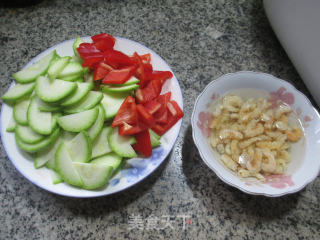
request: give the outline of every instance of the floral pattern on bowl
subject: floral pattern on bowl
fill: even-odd
[[[191,120],[193,132],[193,138],[196,145],[202,158],[209,168],[213,170],[221,180],[247,193],[257,195],[263,195],[271,197],[281,196],[290,193],[299,191],[318,176],[320,168],[320,161],[316,158],[320,153],[320,117],[318,113],[306,97],[289,83],[285,81],[268,74],[253,72],[239,72],[225,75],[209,83],[196,100]],[[208,140],[210,131],[209,128],[212,118],[210,112],[210,105],[221,96],[240,89],[249,89],[246,97],[260,96],[262,91],[266,98],[274,104],[279,100],[288,104],[293,108],[302,124],[304,131],[304,138],[297,143],[292,145],[292,159],[285,174],[267,176],[265,183],[253,178],[241,178],[224,166],[212,149]]]

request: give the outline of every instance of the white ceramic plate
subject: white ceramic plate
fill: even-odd
[[[128,188],[141,181],[153,172],[165,159],[171,151],[179,133],[181,125],[181,120],[164,135],[161,137],[161,146],[154,149],[150,158],[136,158],[128,160],[126,166],[115,176],[110,180],[108,185],[101,189],[97,190],[86,190],[77,188],[64,183],[54,185],[52,182],[51,170],[44,167],[40,169],[35,169],[33,165],[33,159],[30,155],[20,150],[15,143],[14,134],[6,132],[7,126],[12,113],[12,108],[3,102],[1,114],[1,134],[2,142],[9,158],[18,171],[31,182],[40,187],[46,190],[60,195],[85,198],[103,196],[118,192]],[[131,56],[135,51],[140,54],[151,53],[151,57],[154,70],[161,70],[173,72],[168,65],[160,56],[150,49],[134,41],[122,38],[116,37],[117,40],[114,48]],[[60,56],[73,56],[72,46],[74,39],[65,41],[46,50],[30,61],[26,67],[48,54],[55,49]],[[165,82],[162,89],[162,93],[172,91],[171,99],[176,100],[180,107],[183,108],[183,100],[181,90],[177,79],[174,75],[173,78]],[[90,42],[90,37],[83,37],[83,40]]]
[[[220,179],[246,193],[274,197],[296,192],[300,190],[315,179],[319,175],[320,165],[319,157],[320,155],[320,116],[305,95],[304,95],[287,82],[265,73],[249,72],[238,72],[225,75],[209,83],[203,91],[198,97],[195,103],[191,121],[192,122],[193,136],[194,141],[204,162],[215,172]],[[292,145],[291,150],[292,157],[285,174],[279,175],[269,176],[264,183],[252,178],[241,178],[225,167],[211,147],[208,138],[210,117],[209,106],[222,96],[231,92],[235,92],[241,96],[246,98],[263,96],[272,101],[279,99],[291,105],[291,106],[296,113],[305,133],[304,137],[298,142]]]

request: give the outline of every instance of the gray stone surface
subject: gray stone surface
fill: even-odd
[[[32,58],[47,48],[60,42],[77,36],[90,35],[104,32],[138,41],[152,49],[165,59],[177,76],[184,95],[185,116],[179,137],[171,154],[155,173],[133,188],[112,196],[93,199],[74,199],[57,196],[36,187],[17,172],[7,157],[2,145],[0,150],[0,239],[254,239],[320,239],[320,182],[319,177],[299,193],[279,198],[268,198],[247,195],[219,180],[217,176],[204,165],[193,142],[190,123],[190,118],[195,98],[210,81],[226,73],[242,70],[249,70],[266,72],[291,82],[300,90],[309,96],[308,92],[276,38],[271,29],[264,13],[261,1],[228,0],[170,1],[133,1],[102,0],[82,1],[45,0],[33,6],[22,8],[0,8],[0,95],[6,91],[11,81],[11,74],[21,68]],[[149,229],[146,222],[142,229],[130,229],[133,215],[140,215],[144,222],[149,216],[160,222],[157,230],[150,222]],[[181,216],[189,215],[184,229]],[[171,216],[171,222],[166,221],[166,216]],[[166,222],[173,226],[165,226]]]

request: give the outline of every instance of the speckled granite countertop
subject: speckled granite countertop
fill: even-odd
[[[1,95],[6,91],[11,81],[10,75],[26,64],[30,59],[49,47],[65,40],[80,36],[106,32],[138,41],[152,49],[165,59],[172,68],[180,83],[184,95],[185,116],[180,134],[173,151],[157,171],[141,183],[127,191],[108,197],[93,199],[72,199],[54,195],[33,185],[18,173],[8,159],[1,144],[0,185],[0,239],[254,239],[320,239],[320,182],[319,177],[299,193],[275,199],[247,195],[225,184],[211,171],[204,165],[192,140],[190,118],[195,98],[210,81],[226,73],[242,70],[249,70],[266,72],[291,82],[304,93],[309,94],[276,38],[271,29],[264,13],[261,1],[216,0],[182,1],[104,1],[100,0],[80,1],[45,0],[31,7],[21,8],[0,8],[0,65]],[[148,225],[132,226],[133,216],[141,216],[140,220],[146,222],[148,217],[155,220]]]

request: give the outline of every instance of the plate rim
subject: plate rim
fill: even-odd
[[[20,167],[16,165],[15,161],[12,160],[12,156],[8,152],[8,148],[7,144],[4,140],[4,134],[2,130],[3,118],[3,112],[5,108],[10,106],[3,101],[2,103],[0,115],[1,115],[0,124],[0,131],[1,141],[5,151],[6,155],[12,164],[15,168],[23,177],[36,186],[51,193],[56,194],[62,196],[74,198],[91,198],[102,197],[112,195],[126,190],[132,187],[141,182],[151,175],[155,170],[159,168],[161,164],[165,161],[172,151],[180,134],[183,118],[179,120],[176,124],[177,128],[177,133],[173,140],[171,145],[168,151],[156,165],[154,165],[154,168],[135,182],[131,183],[120,189],[107,193],[101,191],[91,192],[95,194],[90,195],[80,194],[78,195],[62,193],[50,188],[50,186],[43,186],[29,178]],[[183,111],[183,99],[182,90],[180,86],[179,82],[174,73],[169,65],[161,56],[151,49],[140,43],[133,40],[121,37],[113,36],[117,39],[130,42],[134,44],[138,45],[146,50],[153,55],[160,59],[168,69],[172,72],[173,76],[172,80],[176,81],[178,87],[179,105]],[[28,63],[24,65],[21,69],[23,69],[29,66],[35,62],[48,52],[52,51],[59,46],[70,42],[74,42],[75,38],[71,39],[65,40],[50,47],[41,52],[31,59]],[[91,38],[90,36],[84,36],[80,38],[85,40]],[[12,87],[15,84],[14,79],[10,84],[8,89]],[[89,191],[84,189],[79,189],[82,190]],[[77,187],[69,185],[71,187]]]

